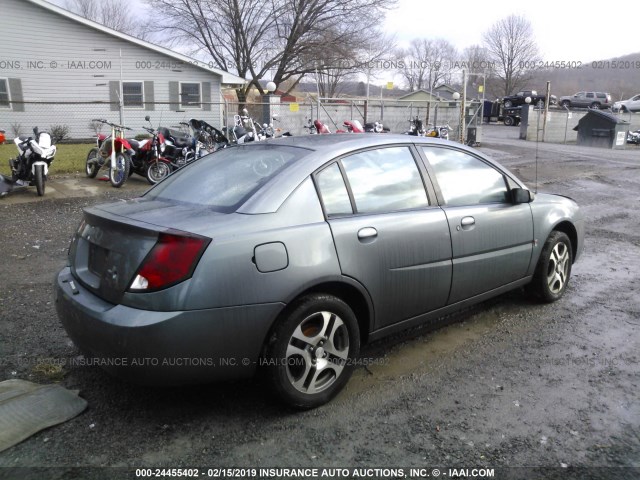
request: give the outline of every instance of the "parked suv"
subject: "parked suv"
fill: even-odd
[[[571,96],[564,96],[560,97],[560,105],[564,107],[586,107],[595,109],[610,108],[611,106],[611,96],[609,93],[601,92],[579,92]]]

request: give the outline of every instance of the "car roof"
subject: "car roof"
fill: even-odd
[[[451,141],[434,138],[397,134],[350,134],[322,134],[281,137],[245,145],[250,148],[254,145],[279,145],[313,150],[302,161],[293,163],[281,174],[275,176],[268,182],[238,209],[237,213],[254,214],[275,212],[292,192],[313,172],[337,157],[362,149],[409,144],[443,146],[465,151],[481,158],[513,177],[511,173],[506,171],[503,167],[481,153],[463,145]]]

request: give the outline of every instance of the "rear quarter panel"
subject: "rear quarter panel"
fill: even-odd
[[[236,216],[237,221],[226,225],[218,225],[210,234],[212,241],[200,262],[190,283],[184,309],[197,309],[276,302],[285,302],[291,298],[292,293],[313,285],[320,278],[339,278],[340,269],[330,229],[324,218],[316,191],[309,177],[298,187],[275,213]],[[286,250],[286,264],[284,268],[265,273],[259,271],[254,255],[257,247],[267,244],[283,244]]]

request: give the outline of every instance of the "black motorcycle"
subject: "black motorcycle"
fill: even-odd
[[[162,156],[171,163],[173,169],[180,168],[195,158],[195,146],[194,139],[191,135],[186,134],[181,131],[166,127],[159,127],[157,132],[164,137],[165,145],[165,149]],[[183,127],[188,124],[182,122]]]
[[[195,158],[198,158],[208,153],[214,152],[221,148],[224,148],[230,144],[230,142],[223,132],[204,121],[205,120],[190,119],[188,123],[191,133],[191,135],[195,141],[194,146],[195,153]]]
[[[414,118],[409,120],[410,124],[410,129],[404,133],[408,135],[419,136],[424,136],[426,132],[424,128],[422,120],[420,120],[417,116]]]
[[[32,186],[36,186],[38,196],[44,195],[45,191],[45,183],[48,173],[49,168],[54,158],[56,151],[56,146],[52,144],[51,136],[45,132],[39,132],[37,126],[33,130],[34,136],[19,136],[13,140],[18,149],[19,155],[9,161],[11,172],[11,179],[0,175],[0,196],[4,196],[11,191],[17,188]]]

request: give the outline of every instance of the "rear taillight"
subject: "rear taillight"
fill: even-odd
[[[138,270],[129,288],[130,292],[147,292],[160,290],[174,285],[191,277],[200,258],[210,240],[201,236],[160,233],[157,243],[149,253]]]

